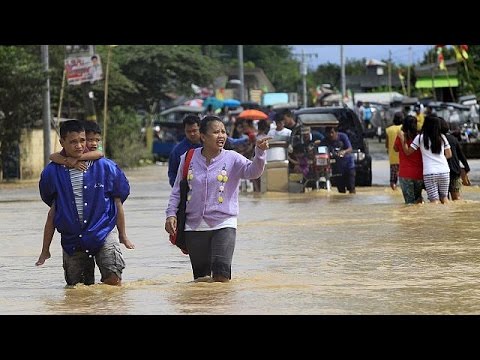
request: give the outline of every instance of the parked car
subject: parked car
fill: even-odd
[[[153,155],[155,161],[167,161],[170,154],[174,147],[178,142],[182,141],[185,135],[183,128],[183,124],[178,122],[154,122],[153,132],[154,132],[152,147],[152,151]]]
[[[364,126],[353,110],[347,107],[316,107],[314,108],[306,108],[295,111],[294,114],[297,119],[304,114],[332,114],[338,121],[338,131],[343,132],[347,134],[352,145],[352,153],[355,159],[356,173],[356,186],[372,186],[372,159],[369,153],[368,143],[365,141]]]
[[[183,118],[188,114],[199,114],[203,112],[203,108],[190,106],[176,106],[162,111],[159,115],[153,122],[153,131],[154,133],[152,149],[153,156],[156,161],[166,161],[175,145],[185,137],[183,126]]]

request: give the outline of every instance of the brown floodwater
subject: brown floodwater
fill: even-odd
[[[152,166],[128,172],[132,188],[131,195],[125,203],[127,232],[136,245],[135,251],[122,248],[127,264],[121,288],[100,285],[65,288],[59,235],[55,234],[52,246],[52,258],[39,268],[34,265],[40,252],[43,228],[48,208],[40,200],[36,183],[26,187],[0,187],[0,212],[1,236],[0,265],[2,277],[0,284],[0,314],[476,314],[480,313],[480,236],[476,227],[480,210],[480,190],[478,186],[464,188],[462,201],[445,205],[405,206],[400,190],[393,191],[385,185],[358,189],[355,196],[322,190],[301,194],[269,193],[263,194],[243,193],[240,197],[240,215],[230,283],[193,283],[189,258],[169,243],[164,227],[164,213],[170,189],[166,176],[166,166]]]

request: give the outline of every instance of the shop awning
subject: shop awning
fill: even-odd
[[[433,87],[436,88],[454,87],[458,87],[459,85],[458,79],[455,77],[435,77],[434,79],[434,83]],[[415,87],[419,89],[424,88],[432,88],[432,80],[429,76],[428,78],[418,78],[416,82]]]

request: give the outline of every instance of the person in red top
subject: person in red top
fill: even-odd
[[[394,150],[399,152],[399,183],[401,187],[404,198],[406,204],[416,204],[424,202],[422,197],[423,181],[423,165],[421,152],[417,150],[410,155],[405,155],[400,138],[397,135],[394,145]],[[409,146],[417,134],[417,119],[413,116],[407,116],[403,121],[402,130],[405,135],[406,144]]]

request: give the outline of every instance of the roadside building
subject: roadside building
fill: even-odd
[[[425,96],[419,96],[421,97],[425,97],[431,93],[435,94],[434,98],[438,101],[445,102],[455,102],[458,97],[458,90],[459,84],[457,66],[457,62],[455,58],[450,60],[445,60],[445,64],[446,70],[441,70],[437,63],[415,66],[414,70],[416,78],[415,87],[419,93],[423,92]]]

